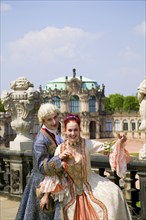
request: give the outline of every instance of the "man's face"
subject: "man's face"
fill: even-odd
[[[51,130],[55,130],[58,129],[59,123],[59,117],[58,113],[55,113],[51,114],[44,119],[44,123],[43,123],[47,128]]]

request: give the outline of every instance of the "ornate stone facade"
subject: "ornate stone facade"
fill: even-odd
[[[81,133],[83,137],[88,138],[97,139],[95,138],[100,138],[100,126],[101,116],[104,112],[104,97],[105,99],[104,90],[104,85],[101,87],[94,81],[81,76],[79,77],[76,76],[76,71],[77,70],[73,69],[73,77],[68,77],[68,76],[57,79],[54,81],[49,82],[46,87],[45,90],[40,89],[40,92],[43,98],[44,102],[50,102],[56,104],[60,108],[62,115],[62,120],[66,114],[66,113],[71,112],[79,115],[81,119]],[[61,130],[63,131],[64,130],[63,123],[63,119],[61,122]]]

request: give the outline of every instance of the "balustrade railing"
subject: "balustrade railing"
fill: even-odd
[[[11,151],[8,149],[0,149],[0,194],[10,197],[20,199],[23,193],[26,184],[29,177],[31,173],[32,167],[32,155],[30,151],[19,152],[17,151]],[[146,160],[139,160],[135,157],[133,157],[131,162],[128,164],[126,177],[125,178],[125,186],[120,186],[131,210],[132,215],[134,220],[146,220],[146,208],[145,210],[146,204]],[[107,156],[96,154],[97,155],[92,155],[91,159],[91,163],[92,169],[100,175],[105,176],[119,186],[119,178],[115,172],[111,171],[109,161]]]

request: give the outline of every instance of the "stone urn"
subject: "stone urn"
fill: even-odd
[[[2,96],[1,98],[4,105],[5,110],[11,114],[11,120],[12,118],[11,124],[12,128],[16,131],[16,136],[15,140],[10,142],[10,150],[19,150],[17,151],[26,150],[30,150],[32,146],[32,139],[30,135],[30,131],[33,126],[33,118],[36,110],[39,106],[41,101],[40,94],[38,91],[34,91],[33,84],[24,77],[20,77],[10,83],[11,88],[11,92],[3,91]]]

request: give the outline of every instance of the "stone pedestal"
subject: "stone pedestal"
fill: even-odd
[[[10,144],[10,150],[18,151],[22,151],[31,150],[32,148],[33,143],[30,139],[30,141],[21,142],[15,141],[11,141]]]

